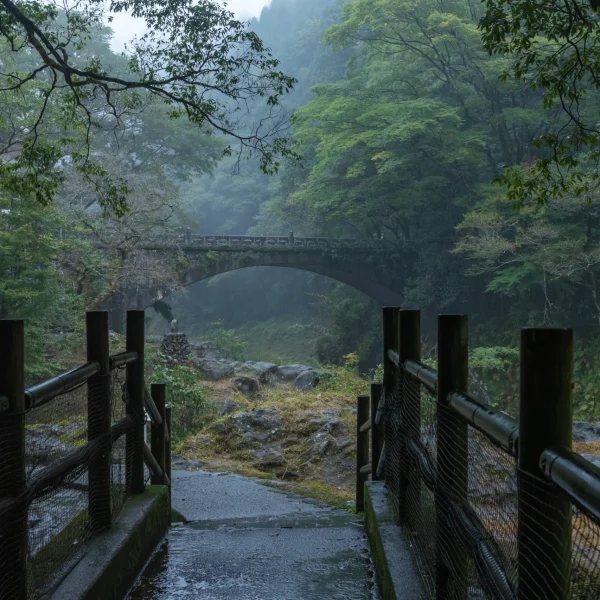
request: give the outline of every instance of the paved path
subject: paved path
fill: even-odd
[[[200,472],[173,472],[173,506],[191,522],[173,528],[129,596],[129,600],[185,600],[189,599],[218,600],[232,599],[243,600],[370,600],[375,598],[371,561],[361,519],[345,511],[333,509],[317,502],[267,487],[249,479],[234,475]]]

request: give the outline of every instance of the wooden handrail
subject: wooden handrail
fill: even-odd
[[[89,362],[27,389],[24,393],[25,399],[25,410],[41,406],[49,402],[59,395],[63,394],[84,383],[100,371],[100,366],[98,362],[94,361]]]
[[[162,425],[162,418],[145,383],[144,386],[144,403],[147,410],[149,414],[151,420],[154,425]]]

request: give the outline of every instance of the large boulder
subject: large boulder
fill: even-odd
[[[315,388],[319,382],[319,374],[314,370],[309,370],[301,372],[295,379],[294,382],[294,387],[301,390],[307,390]]]
[[[297,379],[300,374],[309,371],[315,371],[312,367],[304,365],[296,364],[286,365],[277,367],[276,372],[277,377],[281,380],[291,382]]]
[[[600,441],[600,431],[597,424],[593,424],[588,422],[577,422],[573,422],[573,440],[579,442],[595,442]]]
[[[254,451],[254,466],[259,469],[264,471],[270,469],[284,466],[286,462],[282,454],[278,451],[272,448],[262,448]]]
[[[242,369],[255,373],[261,383],[268,383],[272,377],[276,375],[278,368],[276,364],[265,362],[258,362],[248,361],[242,365]]]
[[[218,381],[231,376],[234,374],[235,368],[231,363],[218,361],[194,361],[194,364],[200,371],[205,378],[212,381]]]
[[[345,431],[345,426],[342,420],[334,416],[323,414],[323,416],[311,419],[308,424],[308,429],[311,431],[319,431],[327,433],[336,433],[341,431]]]
[[[219,415],[222,416],[235,413],[238,408],[238,403],[232,400],[227,400],[223,402],[223,403],[219,412]]]
[[[243,395],[252,397],[258,392],[259,388],[259,382],[255,379],[250,377],[244,376],[240,376],[233,378],[231,383],[235,389],[243,394]]]
[[[232,416],[231,421],[238,430],[241,433],[248,444],[261,444],[275,439],[281,435],[281,431],[283,424],[282,420],[277,411],[272,409],[258,409],[252,411],[239,413]]]

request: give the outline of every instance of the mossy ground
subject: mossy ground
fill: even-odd
[[[285,458],[285,465],[265,471],[255,466],[255,451],[262,446],[249,442],[235,425],[231,415],[219,416],[213,412],[213,417],[199,432],[190,436],[173,451],[187,460],[201,460],[207,470],[224,470],[272,482],[279,487],[335,505],[346,505],[354,496],[354,469],[356,433],[356,416],[353,411],[356,406],[356,395],[368,391],[368,383],[346,371],[340,370],[324,384],[310,391],[296,390],[290,385],[263,386],[255,398],[247,398],[233,389],[230,381],[203,382],[214,405],[233,400],[237,405],[236,413],[262,409],[275,410],[281,419],[280,433],[261,447],[274,447]],[[334,411],[335,417],[342,422],[337,431],[325,436],[352,442],[340,450],[333,444],[334,451],[323,456],[317,455],[313,452],[314,436],[320,429],[313,420],[322,416],[324,411]]]

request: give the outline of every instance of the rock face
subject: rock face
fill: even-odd
[[[170,333],[164,336],[161,346],[161,352],[170,360],[174,362],[186,362],[189,358],[191,354],[191,348],[185,333]]]
[[[252,397],[258,392],[259,388],[259,384],[257,380],[253,378],[244,376],[239,376],[232,379],[232,383],[233,387],[244,395]]]

